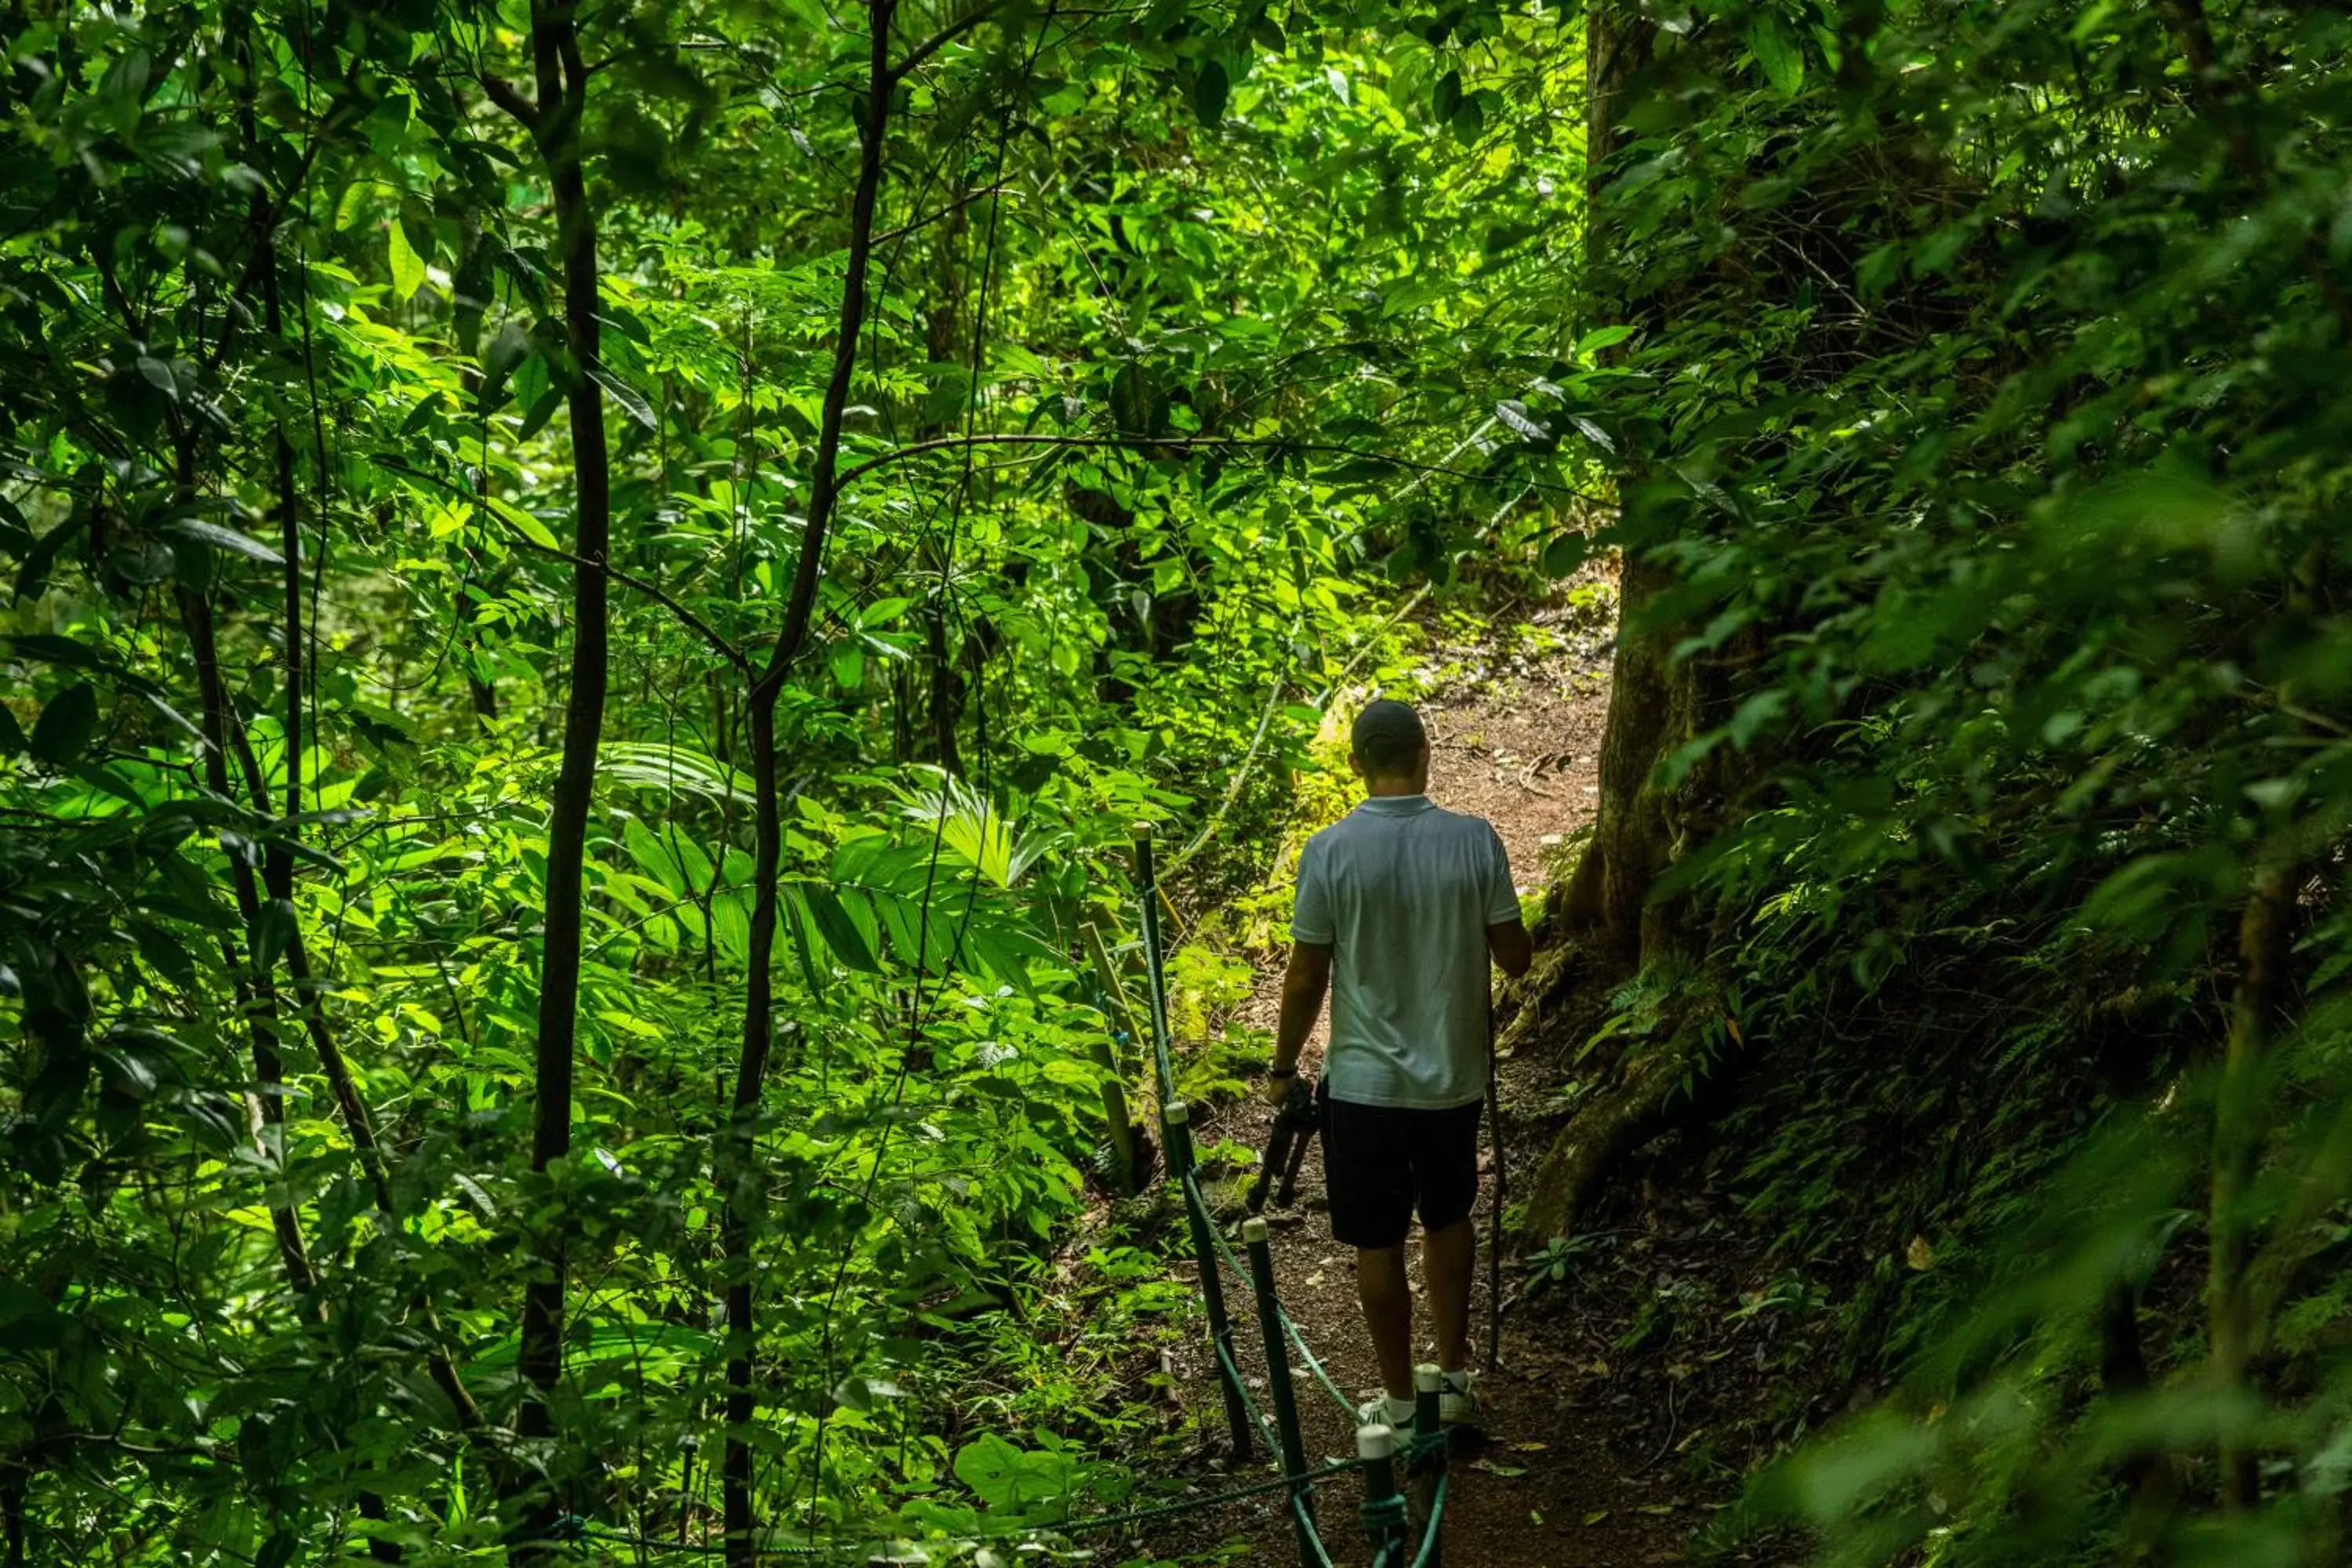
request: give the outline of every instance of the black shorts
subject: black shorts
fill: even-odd
[[[1470,1216],[1478,1189],[1477,1135],[1483,1102],[1443,1110],[1409,1109],[1360,1104],[1334,1099],[1328,1101],[1321,1136],[1329,1210],[1335,1240],[1360,1249],[1380,1249],[1402,1244],[1416,1205],[1425,1232],[1443,1228]]]

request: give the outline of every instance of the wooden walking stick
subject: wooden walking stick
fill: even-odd
[[[1490,984],[1486,1009],[1488,1074],[1486,1091],[1489,1138],[1493,1154],[1495,1179],[1491,1211],[1488,1266],[1489,1304],[1489,1331],[1486,1350],[1486,1373],[1491,1376],[1498,1368],[1504,1213],[1507,1194],[1504,1142],[1500,1119],[1498,1086],[1499,1068],[1494,1030],[1492,993]]]

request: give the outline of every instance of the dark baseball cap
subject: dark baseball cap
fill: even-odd
[[[1352,755],[1368,773],[1387,776],[1408,773],[1427,743],[1426,731],[1414,710],[1403,702],[1383,699],[1368,703],[1358,714],[1351,728],[1350,745]]]

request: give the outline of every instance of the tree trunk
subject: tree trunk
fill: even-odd
[[[724,1188],[722,1241],[729,1344],[722,1486],[726,1556],[730,1568],[757,1562],[751,1446],[743,1435],[758,1414],[754,1388],[756,1312],[752,1257],[753,1218],[764,1191],[755,1159],[762,1086],[773,1039],[772,954],[778,921],[781,833],[775,730],[776,691],[755,691],[749,704],[749,761],[755,789],[754,899],[750,919],[743,1044],[724,1148],[715,1171]]]
[[[1620,572],[1620,627],[1612,658],[1611,693],[1599,760],[1600,796],[1593,834],[1561,898],[1563,928],[1591,951],[1612,980],[1629,975],[1674,944],[1675,933],[1670,916],[1647,902],[1653,881],[1669,865],[1677,848],[1670,819],[1669,794],[1653,785],[1654,772],[1670,750],[1686,737],[1695,700],[1690,689],[1691,668],[1670,662],[1671,632],[1641,625],[1651,603],[1672,582],[1668,570],[1629,552]]]
[[[1673,851],[1660,804],[1648,786],[1654,766],[1677,740],[1673,688],[1678,675],[1668,657],[1672,638],[1643,618],[1672,574],[1628,548],[1619,573],[1619,624],[1599,771],[1600,797],[1593,836],[1562,896],[1560,911],[1567,932],[1603,959],[1614,979],[1633,972],[1644,959],[1644,904],[1650,885]],[[1621,142],[1620,112],[1632,80],[1651,58],[1655,25],[1621,0],[1588,9],[1586,292],[1598,314],[1631,314],[1632,302],[1614,299],[1604,247],[1612,242],[1603,170]],[[1641,458],[1629,448],[1617,482],[1621,497],[1632,489],[1641,472]]]
[[[610,544],[610,485],[601,386],[590,372],[600,365],[599,285],[595,220],[584,186],[580,136],[588,79],[572,8],[560,0],[531,0],[530,34],[537,105],[523,110],[550,179],[564,268],[564,319],[574,375],[568,395],[576,501],[571,685],[548,831],[541,983],[537,1013],[532,1170],[541,1175],[568,1158],[581,972],[584,851],[608,679],[606,564]],[[525,1390],[516,1426],[518,1436],[546,1455],[555,1430],[553,1403],[562,1373],[569,1237],[560,1215],[534,1242],[531,1276],[527,1286],[518,1358]],[[552,1490],[538,1493],[514,1521],[517,1545],[527,1557],[542,1557],[562,1509]]]
[[[753,1454],[746,1434],[756,1416],[757,1306],[751,1257],[754,1209],[763,1190],[754,1156],[762,1088],[774,1038],[772,963],[780,900],[780,787],[774,718],[782,687],[811,626],[830,519],[837,500],[840,444],[865,317],[874,226],[883,170],[894,74],[887,59],[896,0],[870,0],[869,66],[859,174],[852,204],[850,236],[832,371],[822,409],[809,507],[784,623],[767,663],[751,684],[745,701],[754,794],[755,856],[743,1040],[727,1138],[718,1167],[728,1178],[723,1227],[730,1352],[722,1484],[725,1559],[730,1568],[748,1568],[759,1560],[752,1491]]]
[[[2276,867],[2259,872],[2241,917],[2239,974],[2215,1119],[2210,1217],[2210,1243],[2208,1286],[2209,1329],[2213,1381],[2222,1391],[2238,1392],[2245,1384],[2252,1330],[2247,1275],[2252,1226],[2244,1206],[2253,1181],[2261,1140],[2260,1110],[2266,1047],[2288,959],[2291,879]],[[2257,1455],[2240,1441],[2225,1439],[2220,1451],[2223,1500],[2233,1510],[2254,1507],[2259,1496]]]
[[[276,1037],[278,1012],[275,988],[259,946],[266,914],[251,867],[240,853],[225,846],[234,896],[246,932],[243,945],[223,939],[223,954],[236,979],[241,1012],[247,1020],[260,1109],[256,1141],[270,1166],[283,1175],[284,1074]],[[229,713],[226,689],[219,672],[216,637],[209,598],[184,584],[176,591],[183,626],[188,636],[198,679],[200,731],[204,749],[203,770],[208,790],[225,800],[236,798],[227,770]],[[274,1203],[269,1205],[272,1227],[289,1281],[310,1311],[316,1284],[297,1215],[289,1206]]]
[[[1593,833],[1557,904],[1560,934],[1593,962],[1561,969],[1578,984],[1612,985],[1668,953],[1688,950],[1673,910],[1652,904],[1651,887],[1682,846],[1673,793],[1654,782],[1658,764],[1692,732],[1699,704],[1693,665],[1671,658],[1676,631],[1652,622],[1653,606],[1674,581],[1671,570],[1631,542],[1623,550],[1619,584],[1619,624],[1599,766],[1599,801]],[[1663,1130],[1690,1054],[1679,1035],[1663,1047],[1630,1056],[1615,1083],[1590,1098],[1553,1142],[1531,1181],[1523,1223],[1533,1236],[1563,1233],[1613,1163]],[[1588,12],[1587,291],[1599,315],[1631,318],[1639,303],[1613,298],[1604,248],[1611,241],[1603,170],[1621,141],[1620,112],[1631,82],[1650,59],[1655,25],[1622,5],[1595,5]],[[1621,498],[1637,488],[1644,459],[1628,444],[1617,483]]]
[[[25,1471],[12,1461],[0,1466],[0,1545],[5,1545],[8,1568],[24,1568],[27,1561],[27,1534],[25,1520]]]

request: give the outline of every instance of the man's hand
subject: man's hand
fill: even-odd
[[[1331,945],[1300,942],[1294,944],[1285,975],[1272,1068],[1294,1069],[1280,1076],[1270,1076],[1265,1091],[1267,1101],[1278,1108],[1297,1080],[1295,1071],[1323,1005],[1332,969]]]
[[[1489,953],[1493,961],[1508,977],[1516,979],[1526,973],[1532,963],[1531,936],[1522,921],[1512,921],[1488,927],[1486,935]]]

